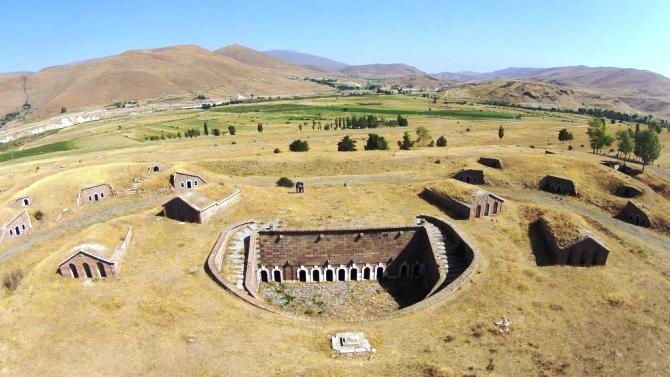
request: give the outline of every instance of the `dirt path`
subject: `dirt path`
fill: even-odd
[[[491,188],[490,191],[508,198],[539,203],[547,203],[560,206],[575,212],[582,216],[590,218],[603,225],[615,234],[624,233],[631,238],[653,249],[658,252],[670,252],[670,240],[667,238],[648,229],[636,226],[616,219],[607,214],[601,212],[597,210],[589,208],[584,204],[576,202],[574,199],[563,197],[537,190],[526,190],[495,188]]]
[[[166,196],[152,196],[135,200],[124,201],[115,206],[107,207],[99,211],[91,213],[85,216],[71,219],[64,221],[56,226],[42,231],[37,230],[28,238],[24,241],[13,246],[3,251],[0,255],[0,262],[1,262],[38,244],[48,241],[48,240],[65,232],[71,231],[98,223],[103,222],[132,213],[139,209],[148,209],[156,206],[165,201]]]

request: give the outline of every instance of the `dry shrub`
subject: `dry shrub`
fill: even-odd
[[[23,277],[23,272],[19,269],[15,269],[8,274],[4,277],[3,282],[4,287],[10,291],[15,291]]]

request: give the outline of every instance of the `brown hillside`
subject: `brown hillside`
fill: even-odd
[[[274,67],[268,64],[273,58],[260,59],[261,53],[239,46],[214,53],[192,44],[155,49],[133,50],[114,56],[74,64],[50,67],[28,76],[26,86],[29,101],[41,115],[57,112],[63,106],[72,109],[104,105],[117,101],[137,100],[162,97],[168,95],[183,95],[188,98],[198,94],[217,96],[235,96],[239,94],[282,94],[321,91],[324,87],[298,80],[289,80],[286,75],[295,72],[306,72],[304,68],[282,62]],[[3,85],[0,77],[0,96],[24,99],[23,90],[15,78],[9,81],[12,85]],[[247,62],[241,56],[255,56],[254,62],[264,62],[261,67]],[[234,57],[228,56],[232,50],[237,52]],[[8,111],[14,104],[7,103]]]
[[[355,65],[346,67],[340,70],[341,73],[352,76],[377,78],[392,77],[400,77],[412,75],[424,75],[426,74],[415,67],[405,64],[370,64],[366,65]]]

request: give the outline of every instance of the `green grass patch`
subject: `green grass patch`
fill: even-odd
[[[58,142],[44,145],[32,148],[22,150],[0,153],[0,162],[8,161],[10,160],[39,155],[57,152],[72,150],[78,148],[73,140],[68,140],[66,141]]]
[[[300,114],[321,115],[325,113],[334,113],[341,114],[354,113],[377,114],[385,114],[394,116],[398,114],[407,115],[434,116],[474,119],[511,119],[520,115],[509,112],[504,112],[477,110],[439,110],[429,111],[425,110],[393,109],[384,109],[367,107],[345,106],[324,106],[293,104],[264,104],[260,105],[228,106],[215,108],[211,111],[219,112],[234,113],[287,113]]]

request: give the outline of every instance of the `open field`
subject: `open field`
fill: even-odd
[[[16,291],[0,288],[0,376],[81,374],[145,376],[287,375],[518,376],[546,375],[659,376],[670,372],[670,196],[670,131],[660,134],[664,148],[657,167],[632,178],[599,164],[604,157],[591,154],[586,133],[588,118],[575,115],[503,109],[482,105],[446,105],[416,96],[373,96],[348,98],[328,98],[155,113],[87,123],[36,139],[0,155],[1,159],[13,152],[13,159],[0,163],[0,203],[9,210],[12,199],[26,194],[34,198],[29,213],[43,212],[43,220],[32,219],[34,228],[30,238],[0,243],[0,278],[18,268],[25,274]],[[506,198],[501,216],[454,222],[482,250],[482,264],[471,280],[447,300],[404,316],[362,323],[301,321],[259,310],[221,289],[202,267],[222,228],[247,218],[263,222],[277,219],[290,228],[370,226],[412,224],[416,214],[448,215],[418,196],[425,186],[438,183],[462,168],[483,169],[490,184],[483,188]],[[603,237],[611,252],[606,267],[540,266],[539,261],[548,250],[531,226],[544,209],[576,212]],[[242,199],[204,225],[184,224],[158,216],[161,203],[176,195],[168,186],[169,173],[176,170],[202,174],[209,183],[197,191],[242,189]],[[79,243],[98,242],[113,248],[130,224],[135,231],[118,280],[85,282],[61,279],[55,268]],[[644,189],[640,202],[648,207],[657,226],[642,229],[612,218],[626,201],[613,193],[622,182]],[[365,330],[378,352],[371,358],[331,358],[328,335],[341,330]],[[409,127],[335,130],[312,129],[312,121],[324,125],[335,117],[374,114],[394,119],[399,111],[409,120]],[[422,125],[435,138],[445,135],[449,146],[399,151],[395,141]],[[580,195],[570,199],[535,190],[545,173],[565,176],[574,180]],[[78,188],[104,182],[112,184],[119,194],[99,204],[75,207]],[[151,141],[144,139],[204,126],[225,131],[234,124],[237,134]],[[166,162],[168,169],[144,179],[137,195],[126,192],[135,178],[143,176],[150,162]],[[371,131],[388,139],[389,151],[362,151]],[[281,176],[305,182],[307,192],[301,196],[274,183]],[[477,164],[479,156],[500,157],[506,167],[501,171]],[[337,152],[337,142],[347,134],[357,141],[357,152]],[[309,152],[289,153],[288,144],[297,138],[309,141]],[[506,317],[513,322],[509,334],[494,332],[492,322]],[[556,138],[560,128],[570,129],[576,139],[562,144]],[[611,124],[610,132],[635,125]],[[501,141],[497,132],[500,125],[507,129]]]

